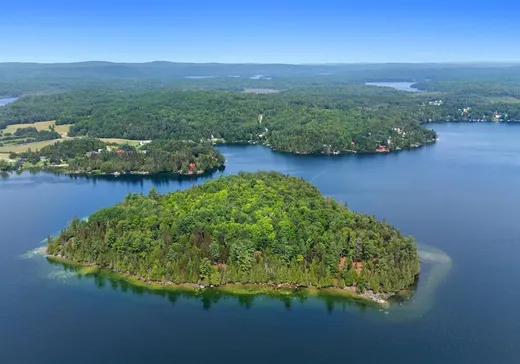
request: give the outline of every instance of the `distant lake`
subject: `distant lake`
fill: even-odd
[[[227,161],[225,172],[199,178],[102,178],[96,179],[24,172],[0,179],[0,363],[171,363],[299,363],[337,363],[348,362],[421,364],[484,363],[516,364],[520,357],[520,291],[518,287],[520,280],[520,125],[473,123],[433,125],[441,139],[435,144],[414,150],[381,155],[301,156],[274,152],[262,146],[219,146]],[[350,208],[382,218],[419,242],[422,265],[417,289],[412,299],[383,310],[330,299],[288,297],[284,299],[244,296],[232,297],[216,294],[184,295],[148,291],[99,276],[79,278],[74,272],[47,262],[41,254],[42,240],[60,231],[74,216],[85,217],[99,209],[120,202],[128,192],[147,193],[154,186],[161,194],[187,188],[220,175],[236,174],[240,171],[273,170],[303,178],[317,186],[323,194],[347,203]]]
[[[368,85],[384,87],[389,87],[400,91],[415,92],[419,92],[420,90],[416,88],[410,87],[415,83],[411,82],[369,82],[364,84]]]
[[[0,98],[0,107],[3,106],[7,105],[8,104],[17,100],[19,98]]]

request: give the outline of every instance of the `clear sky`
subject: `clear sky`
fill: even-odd
[[[67,62],[91,60],[103,60],[125,62],[142,62],[158,60],[188,62],[321,63],[384,62],[421,62],[520,61],[520,0],[413,0],[260,0],[168,0],[0,0],[0,62],[20,61],[29,62]]]

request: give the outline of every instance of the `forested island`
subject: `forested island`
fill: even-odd
[[[404,236],[392,227],[369,216],[353,212],[333,199],[322,196],[317,188],[304,180],[271,172],[246,173],[242,172],[237,175],[217,178],[187,190],[160,195],[153,189],[148,195],[130,194],[118,205],[100,210],[83,221],[76,218],[55,238],[48,239],[47,255],[87,265],[96,265],[145,281],[167,284],[195,284],[219,286],[233,284],[258,284],[277,287],[282,286],[325,288],[329,287],[362,293],[368,291],[389,295],[413,284],[419,272],[418,252],[415,239]]]
[[[126,144],[106,143],[98,139],[86,137],[64,140],[44,147],[39,150],[19,153],[10,153],[11,162],[0,161],[0,170],[29,169],[37,168],[58,170],[65,173],[98,174],[144,174],[171,173],[187,175],[199,174],[222,167],[225,161],[221,153],[211,145],[204,145],[194,142],[157,140],[143,143],[139,146],[133,146]]]

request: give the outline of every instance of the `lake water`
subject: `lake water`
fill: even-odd
[[[0,98],[0,107],[3,106],[7,105],[8,104],[17,100],[19,98]]]
[[[413,88],[412,85],[416,83],[413,82],[369,82],[365,84],[368,85],[383,87],[388,87],[393,88],[400,91],[415,92],[419,92],[420,90],[416,88]]]
[[[439,143],[416,150],[382,155],[327,157],[298,156],[276,153],[259,146],[221,147],[227,159],[226,175],[240,171],[274,170],[302,177],[318,186],[324,194],[349,203],[350,208],[384,218],[405,233],[414,235],[421,245],[424,268],[415,297],[386,311],[329,300],[280,300],[261,297],[253,299],[211,296],[196,297],[148,293],[101,278],[82,277],[47,262],[38,252],[28,253],[41,246],[42,239],[60,230],[74,216],[84,217],[98,209],[118,202],[129,192],[148,192],[153,185],[162,193],[192,186],[204,180],[140,179],[88,179],[25,173],[0,180],[0,363],[209,363],[335,363],[339,362],[388,363],[518,363],[520,359],[520,292],[518,286],[520,279],[520,125],[481,124],[435,125],[440,137]]]

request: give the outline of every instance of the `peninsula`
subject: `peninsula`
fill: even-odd
[[[107,143],[99,139],[86,137],[64,140],[44,147],[39,150],[20,153],[10,153],[10,162],[1,161],[0,170],[33,169],[57,170],[61,172],[73,174],[144,174],[171,173],[187,175],[199,174],[222,167],[225,161],[221,153],[211,145],[205,145],[189,141],[162,140],[137,142],[136,146],[127,144]]]
[[[332,199],[324,197],[316,187],[302,179],[273,172],[242,173],[218,178],[186,190],[160,196],[154,189],[148,195],[130,194],[118,205],[100,210],[83,222],[76,218],[56,238],[49,238],[47,252],[49,256],[86,265],[101,267],[153,284],[224,286],[236,284],[249,284],[273,287],[287,287],[334,288],[338,291],[363,293],[377,301],[413,284],[419,272],[418,252],[415,240],[402,234],[389,225],[364,214],[356,213]]]

